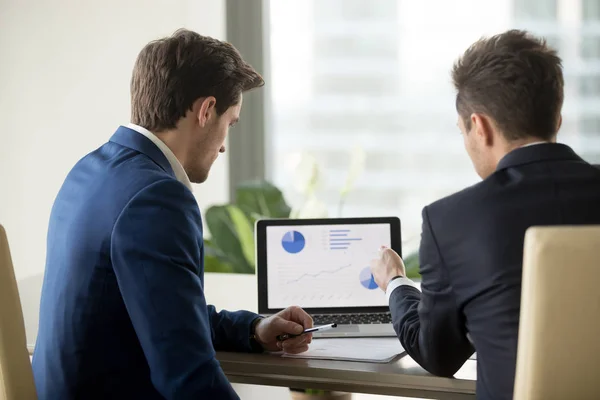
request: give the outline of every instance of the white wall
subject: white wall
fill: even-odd
[[[225,37],[225,15],[224,0],[115,0],[93,1],[65,0],[0,0],[0,161],[0,222],[7,230],[17,277],[19,281],[29,339],[34,339],[37,332],[38,286],[44,268],[47,225],[52,204],[65,176],[78,159],[107,141],[118,125],[129,122],[129,83],[131,71],[137,54],[148,41],[171,33],[182,26],[219,39]],[[227,155],[218,160],[207,183],[194,188],[201,209],[212,203],[226,201],[228,196],[227,175]]]
[[[0,179],[2,190],[0,198],[0,221],[8,231],[18,278],[25,278],[43,271],[45,256],[44,252],[47,223],[53,200],[66,174],[79,158],[107,141],[118,125],[129,122],[129,80],[135,57],[147,41],[172,33],[176,28],[185,27],[222,39],[225,35],[224,0],[115,0],[93,1],[63,0],[0,0],[0,127]],[[227,200],[226,155],[218,161],[207,183],[196,188],[195,192],[201,206]]]

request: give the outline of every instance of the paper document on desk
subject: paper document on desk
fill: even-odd
[[[404,353],[404,349],[397,338],[320,338],[313,340],[309,346],[309,350],[300,354],[284,354],[282,357],[336,360],[357,361],[379,363],[386,363],[392,360],[400,354]]]

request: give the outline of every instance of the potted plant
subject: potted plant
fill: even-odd
[[[205,220],[210,236],[204,238],[205,250],[205,272],[255,274],[254,225],[257,219],[264,218],[323,218],[328,216],[327,206],[317,198],[316,194],[321,178],[320,168],[315,158],[308,153],[298,155],[296,163],[292,167],[294,171],[294,186],[302,197],[299,206],[292,209],[287,203],[281,190],[269,182],[265,181],[244,182],[236,188],[234,199],[232,203],[212,206],[206,211]],[[340,217],[343,205],[356,180],[364,168],[364,152],[359,148],[355,148],[352,153],[346,181],[340,191],[338,213]]]
[[[286,202],[281,191],[277,187],[266,181],[243,182],[236,189],[234,201],[228,204],[210,206],[206,212],[205,221],[211,237],[204,237],[205,253],[205,271],[226,273],[255,274],[254,226],[256,219],[265,218],[286,218],[290,216],[291,209]]]
[[[413,279],[420,280],[421,278],[419,271],[419,264],[418,251],[409,254],[409,255],[403,258],[406,270],[406,274],[408,278]]]

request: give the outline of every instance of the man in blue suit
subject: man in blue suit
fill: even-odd
[[[169,37],[149,43],[138,56],[131,81],[131,124],[119,127],[108,142],[79,161],[68,175],[54,203],[49,224],[46,268],[41,301],[39,331],[32,363],[39,399],[238,399],[215,357],[215,351],[259,352],[281,350],[293,353],[305,351],[311,339],[309,334],[278,343],[276,336],[283,333],[299,333],[313,324],[311,319],[301,308],[293,307],[267,319],[246,311],[218,312],[206,303],[203,287],[203,236],[201,216],[190,182],[204,182],[214,161],[225,149],[223,144],[229,129],[239,118],[243,92],[264,85],[262,77],[248,65],[231,45],[183,29]]]
[[[509,31],[477,42],[469,48],[455,65],[452,73],[457,92],[458,125],[467,151],[482,181],[424,208],[420,253],[421,291],[406,276],[402,259],[390,249],[383,249],[381,257],[373,261],[372,268],[376,282],[387,293],[394,327],[407,353],[424,368],[436,375],[452,377],[476,349],[477,353],[477,399],[512,399],[515,373],[519,322],[524,233],[530,226],[600,224],[600,170],[584,161],[567,145],[556,143],[561,121],[564,82],[560,57],[544,41],[521,31]],[[569,266],[565,264],[565,279],[569,279]]]

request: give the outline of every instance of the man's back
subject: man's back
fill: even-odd
[[[217,313],[214,307],[206,304],[203,292],[203,249],[200,211],[191,191],[177,179],[166,157],[152,141],[132,129],[120,127],[106,145],[82,159],[68,175],[55,201],[49,224],[46,270],[42,292],[39,330],[33,360],[34,377],[40,399],[87,399],[238,398],[215,359],[215,349],[234,351],[261,351],[252,345],[249,332],[257,314],[244,311]]]
[[[421,241],[419,255],[422,291],[409,279],[401,276],[405,273],[402,259],[389,248],[371,266],[375,280],[388,295],[393,325],[407,353],[429,372],[442,376],[453,376],[476,349],[478,356],[477,395],[479,399],[512,399],[519,324],[523,248],[525,232],[530,226],[600,224],[600,170],[582,160],[567,146],[555,143],[562,123],[562,108],[565,96],[562,60],[544,38],[534,36],[525,31],[514,29],[475,41],[454,63],[451,74],[456,93],[455,105],[465,150],[482,182],[424,208]],[[566,264],[564,276],[568,280],[569,268]]]
[[[111,233],[119,213],[140,190],[158,181],[175,179],[147,156],[113,142],[109,142],[80,161],[69,174],[55,202],[49,227],[46,272],[40,314],[40,331],[33,364],[38,389],[44,398],[99,398],[106,396],[161,398],[150,383],[150,371],[121,295],[118,281],[112,266],[111,253]],[[136,391],[128,394],[127,387]],[[112,386],[117,392],[111,392]]]
[[[567,225],[600,224],[600,170],[584,162],[566,146],[558,144],[539,144],[514,150],[501,161],[495,173],[479,184],[437,202],[427,208],[431,230],[436,241],[459,312],[464,316],[464,324],[477,352],[478,364],[478,398],[510,398],[513,388],[519,319],[523,248],[524,235],[528,227],[539,225]],[[569,278],[569,265],[565,265],[564,278]]]
[[[283,333],[299,333],[313,325],[310,316],[299,307],[290,307],[265,319],[249,311],[218,311],[207,303],[204,294],[204,248],[200,210],[192,192],[192,183],[206,182],[215,159],[224,151],[228,129],[239,120],[244,92],[261,87],[265,81],[230,44],[180,28],[173,35],[150,41],[137,55],[131,78],[131,124],[118,129],[107,144],[84,158],[69,173],[55,201],[49,224],[46,268],[41,300],[39,329],[33,361],[36,388],[40,399],[133,399],[239,399],[216,359],[216,351],[258,352],[283,350],[292,353],[306,352],[310,335],[301,335],[281,343],[275,339]]]

